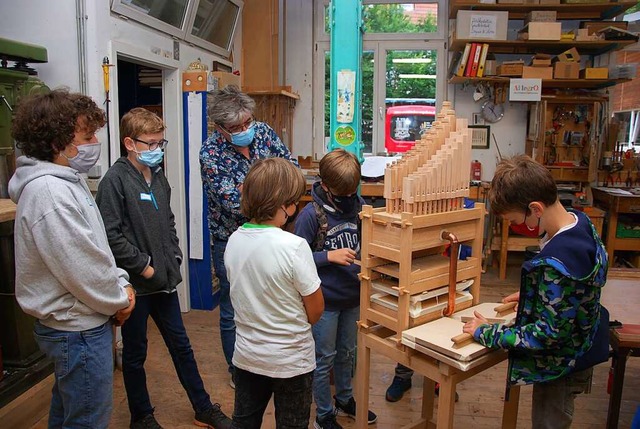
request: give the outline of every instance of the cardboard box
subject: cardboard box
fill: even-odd
[[[534,55],[531,62],[531,66],[534,67],[551,67],[552,63],[552,59],[551,55],[539,53]]]
[[[509,12],[505,11],[485,11],[459,10],[457,13],[455,38],[460,39],[487,40],[507,40],[507,33]]]
[[[587,68],[580,70],[580,78],[587,79],[608,79],[608,68],[604,67],[596,67],[598,68],[587,67]]]
[[[587,29],[585,28],[581,28],[577,29],[574,29],[573,32],[575,36],[575,41],[595,41],[600,40],[603,38],[601,36],[595,33],[591,34],[589,34]]]
[[[551,5],[556,4],[560,4],[560,0],[540,0],[539,3],[540,4]]]
[[[557,18],[557,11],[531,11],[526,15],[524,23],[527,24],[531,22],[555,22]]]
[[[576,48],[574,47],[562,53],[557,55],[554,61],[561,62],[580,62],[580,56]]]
[[[522,72],[522,78],[530,78],[549,79],[553,79],[553,67],[542,67],[524,66]]]
[[[241,80],[240,76],[231,73],[219,71],[214,71],[210,74],[218,79],[218,88],[221,89],[229,85],[235,85],[239,87],[241,86]]]
[[[500,76],[505,76],[520,77],[522,76],[524,64],[521,62],[517,63],[506,63],[500,64],[497,68],[497,74]]]
[[[540,4],[540,0],[525,0],[524,4]]]
[[[580,70],[580,62],[555,62],[553,69],[553,79],[578,79]]]
[[[521,40],[545,40],[558,41],[561,39],[562,29],[560,22],[530,22],[518,32],[518,38]]]
[[[608,27],[612,27],[619,28],[623,30],[628,30],[628,21],[609,21],[580,21],[580,29],[586,29],[589,36],[590,35],[595,33],[598,31]]]

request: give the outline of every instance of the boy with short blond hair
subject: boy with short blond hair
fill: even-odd
[[[357,193],[360,180],[360,164],[355,155],[342,149],[337,149],[323,156],[319,166],[321,180],[315,183],[312,188],[313,202],[304,207],[296,221],[294,233],[306,239],[312,248],[314,260],[317,267],[325,302],[325,309],[320,320],[313,328],[313,334],[316,345],[316,369],[313,382],[314,397],[317,409],[314,425],[316,429],[341,428],[335,418],[336,413],[355,418],[355,401],[353,397],[352,377],[356,346],[357,328],[356,322],[359,318],[360,283],[358,278],[359,266],[353,263],[360,253],[359,214],[363,201]],[[335,390],[335,409],[331,398],[330,377],[331,368],[334,372]],[[368,423],[374,423],[377,418],[373,412],[368,411]]]
[[[177,237],[174,218],[170,205],[171,189],[160,165],[164,156],[163,148],[169,143],[164,139],[165,125],[160,117],[144,108],[135,108],[123,116],[121,123],[121,140],[128,153],[116,161],[101,181],[96,199],[103,217],[110,246],[119,267],[127,271],[136,290],[138,303],[129,321],[122,329],[123,345],[123,375],[131,417],[130,428],[161,428],[154,415],[147,388],[144,365],[147,354],[147,323],[149,316],[154,320],[170,353],[179,378],[195,412],[195,425],[217,429],[230,427],[231,421],[220,409],[220,404],[212,404],[203,382],[182,319],[176,287],[182,280],[180,269],[182,254]]]
[[[608,332],[608,313],[600,303],[601,290],[606,281],[607,253],[590,219],[582,212],[566,210],[559,201],[556,184],[548,169],[527,156],[517,156],[499,163],[489,192],[490,208],[509,223],[526,225],[531,231],[538,227],[545,235],[541,238],[539,254],[523,264],[520,291],[505,298],[504,302],[518,302],[516,322],[513,326],[491,324],[480,315],[464,325],[464,332],[472,334],[477,341],[488,347],[509,349],[510,353],[510,371],[508,384],[533,384],[532,418],[533,428],[569,428],[572,420],[575,396],[588,388],[592,373],[592,365],[608,359],[608,342],[605,338]]]
[[[232,364],[235,369],[235,405],[233,419],[233,428],[256,429],[261,428],[264,411],[270,399],[274,397],[276,424],[277,428],[308,429],[310,413],[313,371],[315,367],[314,346],[311,326],[320,318],[324,305],[320,284],[309,247],[303,239],[281,229],[288,219],[294,215],[297,203],[305,192],[306,184],[302,172],[289,161],[281,158],[269,158],[255,161],[244,181],[241,203],[242,214],[250,219],[231,234],[223,257],[230,284],[230,297],[235,312],[236,338]]]

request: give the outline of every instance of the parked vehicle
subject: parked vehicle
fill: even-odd
[[[404,105],[400,106],[394,106],[386,108],[385,131],[385,149],[390,153],[400,153],[405,152],[410,149],[421,136],[430,128],[432,123],[435,119],[436,110],[435,106],[425,105]]]

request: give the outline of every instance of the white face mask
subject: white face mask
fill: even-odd
[[[92,144],[76,145],[72,143],[76,148],[78,152],[76,156],[71,158],[67,157],[62,151],[61,155],[67,159],[70,167],[75,169],[81,173],[86,173],[95,165],[99,158],[101,153],[101,143],[97,142]]]

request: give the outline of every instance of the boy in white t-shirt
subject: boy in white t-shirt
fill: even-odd
[[[235,406],[233,416],[233,428],[260,428],[265,408],[273,394],[277,427],[308,428],[312,395],[312,380],[315,367],[315,347],[310,326],[319,320],[325,307],[319,279],[310,248],[304,239],[280,229],[295,212],[297,203],[305,192],[305,180],[302,172],[286,159],[272,158],[257,161],[247,175],[243,185],[240,211],[251,220],[243,225],[230,236],[224,258],[230,285],[230,297],[235,310],[236,338],[233,362],[235,369]]]

